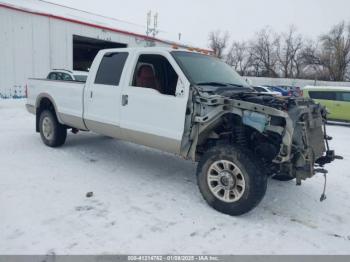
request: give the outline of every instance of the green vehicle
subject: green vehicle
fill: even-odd
[[[303,88],[303,96],[307,98],[311,98],[322,105],[326,107],[329,112],[327,118],[330,120],[343,121],[350,122],[350,87],[342,87],[320,86],[307,86]]]

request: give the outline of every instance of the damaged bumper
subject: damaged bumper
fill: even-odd
[[[333,150],[330,150],[328,142],[331,138],[327,135],[325,123],[326,117],[326,110],[320,105],[309,100],[301,99],[294,101],[295,105],[290,108],[288,112],[288,116],[290,125],[286,125],[284,141],[281,146],[281,150],[278,155],[274,160],[275,163],[281,163],[281,172],[289,176],[296,178],[298,185],[301,181],[311,177],[317,173],[327,173],[327,170],[323,169],[324,165],[330,163],[336,159],[340,159],[342,157],[337,156]]]

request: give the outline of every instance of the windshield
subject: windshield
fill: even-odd
[[[172,54],[192,84],[209,84],[207,85],[216,84],[220,84],[237,86],[244,87],[249,87],[249,85],[242,79],[240,75],[233,70],[230,66],[217,58],[210,56],[197,53],[193,53],[184,51],[173,51]]]
[[[74,75],[75,80],[81,82],[86,82],[87,78],[87,76],[85,75]]]

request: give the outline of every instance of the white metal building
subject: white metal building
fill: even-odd
[[[0,96],[23,96],[27,77],[45,77],[51,69],[87,70],[98,50],[105,48],[143,46],[153,45],[164,46],[174,45],[174,42],[145,36],[145,27],[131,23],[94,14],[39,0],[0,0]],[[162,31],[159,36],[169,38]]]

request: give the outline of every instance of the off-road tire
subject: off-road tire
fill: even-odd
[[[57,147],[62,146],[65,142],[67,135],[67,131],[66,127],[62,125],[58,122],[57,118],[53,112],[48,110],[45,110],[41,112],[39,122],[39,129],[41,138],[44,143],[48,146],[53,147]],[[44,121],[51,124],[52,129],[49,137],[46,132],[45,134],[44,125]]]
[[[197,171],[197,181],[201,194],[210,206],[223,213],[234,216],[241,215],[248,212],[258,205],[265,195],[267,186],[267,176],[262,172],[259,160],[250,152],[242,148],[229,146],[215,146],[203,154],[198,164]],[[228,161],[237,166],[240,170],[245,181],[245,187],[240,198],[237,201],[230,203],[220,200],[217,196],[214,195],[209,187],[209,183],[207,179],[209,175],[209,168],[220,160]]]

